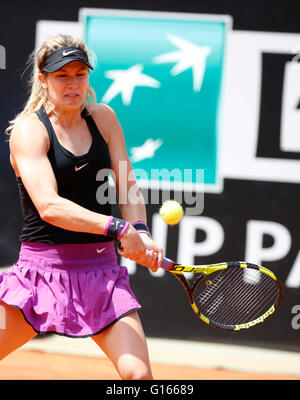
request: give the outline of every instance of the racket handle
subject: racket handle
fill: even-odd
[[[161,267],[166,270],[167,270],[173,265],[173,261],[169,259],[164,257],[163,260],[162,265]]]

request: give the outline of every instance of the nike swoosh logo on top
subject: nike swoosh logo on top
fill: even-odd
[[[98,254],[99,254],[105,250],[106,248],[99,249],[97,248],[96,250]]]
[[[62,54],[64,56],[66,56],[77,51],[77,50],[70,51],[66,52],[65,49]]]
[[[86,163],[80,166],[79,167],[75,166],[75,170],[76,172],[80,170],[89,164],[90,163]]]

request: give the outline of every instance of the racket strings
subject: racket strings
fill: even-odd
[[[249,282],[247,283],[252,284],[252,289],[253,290],[249,291],[248,296],[244,296],[245,301],[248,301],[255,297],[257,299],[257,303],[252,303],[252,307],[249,307],[248,313],[249,311],[250,313],[252,309],[258,308],[262,308],[264,303],[268,304],[272,298],[273,300],[275,294],[277,293],[277,289],[276,284],[273,284],[271,288],[270,287],[270,281],[273,283],[273,280],[271,280],[268,276],[263,274],[260,278],[263,281],[259,282],[258,283],[255,279],[253,282]],[[272,289],[273,287],[275,290],[274,292]],[[254,271],[252,272],[256,272],[258,271]]]
[[[244,294],[240,291],[236,292],[231,301],[234,302],[243,301],[242,308],[240,305],[240,310],[245,310],[244,319],[241,318],[240,323],[248,322],[254,319],[263,314],[268,310],[273,303],[274,295],[276,296],[277,291],[276,284],[274,285],[275,291],[274,293],[272,289],[269,293],[268,289],[270,282],[270,278],[263,274],[258,281],[257,276],[258,271],[253,271],[255,274],[255,278],[252,283],[246,282],[251,285]],[[227,323],[234,323],[235,314],[228,312],[223,317],[227,319]],[[241,317],[241,311],[240,314]]]
[[[223,290],[225,291],[227,296],[233,295],[230,291],[231,287],[236,287],[235,291],[234,292],[234,296],[232,296],[231,301],[233,303],[238,299],[239,301],[243,301],[248,308],[247,313],[247,318],[251,318],[249,314],[251,306],[250,307],[251,301],[252,296],[253,298],[254,292],[255,291],[249,291],[245,293],[244,292],[245,288],[241,285],[239,285],[238,278],[239,278],[236,274],[235,279],[234,279],[230,281],[230,285],[229,285]],[[225,318],[228,324],[234,323],[233,322],[236,315],[233,310],[230,314],[230,309],[228,309],[227,313],[224,313],[224,320]],[[261,299],[257,298],[257,304],[256,302],[257,307],[261,308],[261,304],[260,301]],[[245,274],[245,272],[243,269],[242,273]],[[228,280],[230,280],[230,278],[228,275]],[[258,289],[261,290],[262,288]],[[253,271],[256,272],[258,271]]]
[[[240,292],[235,293],[235,297],[232,298],[232,302],[243,301],[242,307],[240,304],[240,316],[242,317],[241,312],[243,310],[245,311],[244,318],[240,318],[241,323],[249,322],[250,321],[265,313],[270,307],[273,304],[277,294],[277,290],[276,285],[272,285],[275,290],[268,291],[269,286],[270,282],[270,278],[266,276],[262,276],[259,283],[256,279],[244,294]],[[223,317],[227,319],[227,323],[234,323],[235,314],[228,312]],[[248,284],[249,287],[249,281]]]
[[[220,273],[219,275],[218,275],[214,278],[214,282],[209,279],[205,281],[206,288],[201,294],[201,302],[205,303],[206,302],[211,298],[219,288],[219,286],[224,278]],[[196,282],[200,279],[197,277],[198,278]]]
[[[248,311],[248,315],[252,316],[251,320],[259,314],[260,315],[265,311],[270,308],[271,305],[277,303],[279,296],[278,289],[276,284],[273,279],[262,273],[260,278],[261,282],[256,282],[256,274],[255,279],[252,284],[253,285],[253,289],[251,293],[249,293],[249,300],[246,296],[245,300],[250,304]],[[260,274],[258,271],[253,270],[253,272]],[[251,299],[256,300],[251,303],[250,302]]]
[[[229,274],[226,274],[227,269],[222,271],[221,272],[213,281],[211,287],[215,287],[214,293],[215,292],[217,291],[222,293],[217,294],[217,302],[213,300],[213,303],[207,307],[207,313],[206,315],[210,317],[215,313],[220,306],[221,304],[220,300],[221,298],[223,303],[224,299],[224,296],[228,296],[228,292],[233,285],[233,288],[236,284],[236,279],[230,279],[230,278]],[[208,297],[208,293],[206,293],[206,294],[203,299],[201,295],[201,303],[205,305],[205,302]],[[206,292],[210,292],[209,291],[209,286],[206,290]]]
[[[239,324],[242,324],[251,321],[261,315],[269,309],[273,303],[274,297],[277,293],[277,289],[275,286],[275,292],[272,291],[268,292],[267,291],[269,284],[268,280],[265,280],[265,282],[260,284],[254,283],[256,286],[256,290],[249,291],[245,296],[245,293],[242,300],[244,304],[243,307],[246,307],[245,311],[244,318],[239,320]],[[220,321],[229,324],[235,324],[235,319],[238,317],[232,312],[228,311],[224,316],[224,321]],[[232,298],[232,302],[241,301],[242,294],[235,293],[235,298]]]
[[[212,321],[225,325],[231,325],[247,323],[257,318],[266,312],[272,305],[277,303],[279,299],[279,292],[276,284],[273,279],[257,270],[236,268],[229,268],[211,274],[196,286],[194,292],[194,300],[197,307],[200,312]]]

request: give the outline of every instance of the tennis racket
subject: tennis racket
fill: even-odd
[[[170,272],[178,279],[185,289],[191,306],[193,310],[200,319],[209,325],[223,330],[232,331],[238,331],[248,329],[262,323],[274,313],[279,306],[282,295],[282,289],[280,284],[275,275],[268,269],[257,265],[244,262],[233,261],[207,265],[192,266],[188,266],[176,263],[164,257],[162,268]],[[194,282],[186,278],[187,274],[182,273],[193,273]]]

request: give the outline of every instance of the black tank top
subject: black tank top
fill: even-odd
[[[92,143],[88,152],[84,155],[76,156],[69,151],[60,144],[57,138],[50,120],[44,108],[36,112],[36,113],[47,129],[50,141],[50,147],[47,155],[52,166],[57,182],[59,195],[92,211],[107,215],[111,215],[111,205],[102,201],[97,202],[97,190],[101,191],[106,188],[104,191],[104,197],[108,198],[108,173],[105,174],[100,181],[97,174],[100,170],[105,169],[109,170],[111,166],[111,162],[108,147],[105,141],[99,131],[92,117],[88,113],[86,109],[83,110],[81,115],[85,120],[92,136]],[[41,242],[51,244],[76,243],[90,243],[111,241],[112,239],[101,235],[71,231],[57,227],[42,220],[27,191],[21,179],[17,178],[24,221],[23,229],[20,238],[21,241],[33,242]],[[104,185],[100,189],[100,185]]]

